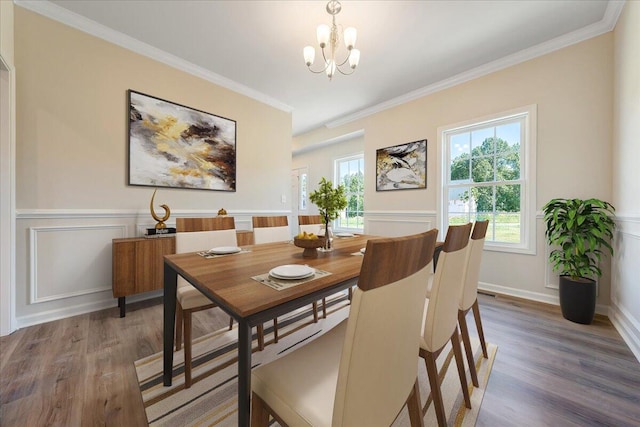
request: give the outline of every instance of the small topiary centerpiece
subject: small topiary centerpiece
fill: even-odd
[[[337,219],[341,211],[347,207],[347,200],[345,188],[341,185],[335,188],[331,182],[322,177],[318,188],[309,195],[310,200],[318,207],[319,213],[323,218],[325,229],[325,241],[324,250],[331,250],[331,238],[329,226],[330,221]]]

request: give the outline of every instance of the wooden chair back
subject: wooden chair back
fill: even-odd
[[[197,217],[193,218],[176,218],[176,232],[196,232],[201,231],[224,230],[235,229],[235,222],[233,217]]]

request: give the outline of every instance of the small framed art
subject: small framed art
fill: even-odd
[[[384,148],[376,150],[376,191],[382,191],[412,189],[422,189],[426,188],[427,156],[426,157],[427,139],[412,142]]]

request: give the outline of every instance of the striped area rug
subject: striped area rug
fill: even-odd
[[[135,367],[149,425],[154,426],[213,426],[224,427],[237,425],[237,384],[236,351],[237,329],[229,330],[225,328],[195,340],[193,344],[193,383],[191,388],[184,389],[183,363],[184,358],[182,349],[174,354],[174,378],[172,387],[164,387],[162,383],[162,352],[150,356],[135,362]],[[335,298],[330,301],[327,318],[314,323],[309,309],[305,308],[278,319],[279,329],[279,342],[274,344],[268,327],[265,331],[266,349],[257,352],[257,341],[254,340],[254,351],[251,362],[254,367],[273,360],[322,334],[348,316],[349,306],[345,298]],[[483,359],[478,340],[471,337],[481,388],[473,388],[468,375],[472,406],[471,411],[465,408],[460,387],[453,353],[446,348],[437,360],[441,371],[442,390],[449,426],[474,426],[497,349],[495,345],[489,344],[489,359]],[[429,387],[424,362],[420,358],[419,363],[420,390],[423,404],[428,401]],[[394,427],[409,426],[409,417],[405,407],[394,423]],[[433,404],[429,406],[425,419],[425,425],[437,425]]]

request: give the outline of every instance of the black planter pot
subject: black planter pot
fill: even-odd
[[[568,276],[560,276],[559,287],[559,295],[562,314],[565,319],[582,324],[590,324],[593,320],[595,312],[596,300],[596,282],[590,279],[580,278],[577,280],[573,280]]]

